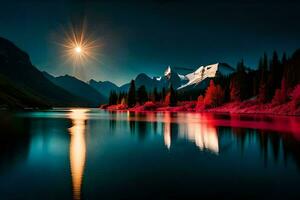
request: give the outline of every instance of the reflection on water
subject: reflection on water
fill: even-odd
[[[195,144],[200,150],[204,150],[206,149],[217,154],[219,151],[218,137],[216,128],[211,125],[208,123],[201,123],[201,117],[197,123],[196,121],[188,123],[177,121],[177,123],[173,122],[172,121],[171,113],[165,113],[164,115],[163,124],[163,128],[164,132],[163,133],[164,143],[167,148],[170,149],[171,145],[172,137],[176,132],[174,129],[175,124],[177,124],[179,128],[179,137],[187,139],[195,143]],[[189,120],[189,118],[193,117],[194,114],[188,112],[186,116]],[[153,116],[151,116],[151,120],[153,120]]]
[[[71,136],[70,143],[70,162],[72,181],[73,191],[73,195],[74,199],[80,199],[81,195],[82,178],[83,176],[86,157],[86,153],[85,132],[85,122],[87,118],[86,112],[89,110],[83,109],[74,109],[69,113],[69,117],[72,121],[72,125],[73,125],[69,130]]]
[[[171,126],[170,113],[166,113],[168,114],[165,114],[164,119],[164,131],[163,135],[164,139],[164,143],[169,150],[171,146]]]
[[[219,148],[218,137],[216,127],[215,127],[208,123],[201,123],[202,120],[206,120],[205,118],[207,117],[203,116],[204,117],[200,118],[198,122],[190,123],[183,124],[181,127],[180,132],[183,137],[185,137],[190,140],[195,142],[196,146],[200,148],[200,150],[202,150],[206,149],[211,151],[212,152],[217,153],[219,152]],[[191,118],[193,114],[189,113],[191,114],[187,114],[187,118]]]
[[[67,109],[24,113],[17,115],[12,114],[1,116],[0,125],[1,134],[0,141],[0,199],[84,199],[110,199],[198,199],[200,191],[202,199],[223,199],[227,197],[231,199],[299,199],[300,169],[300,134],[299,130],[300,118],[286,117],[276,117],[202,114],[196,113],[143,113],[121,112],[105,112],[97,110],[75,109]]]
[[[3,171],[9,170],[10,166],[15,165],[27,159],[29,148],[30,143],[29,130],[29,125],[30,123],[28,119],[17,119],[13,118],[11,114],[5,112],[5,117],[0,118],[0,178]]]

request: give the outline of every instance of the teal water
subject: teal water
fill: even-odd
[[[94,109],[56,109],[47,111],[8,113],[1,113],[0,132],[0,199],[209,199],[213,198],[226,199],[300,199],[300,119],[295,117],[249,116],[243,115],[220,115],[193,113],[147,113],[107,112]]]

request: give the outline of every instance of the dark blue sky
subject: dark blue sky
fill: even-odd
[[[71,1],[66,0],[43,2],[36,0],[30,0],[19,1],[11,0],[9,1],[1,1],[0,12],[0,35],[12,41],[30,54],[32,61],[39,69],[44,70],[56,75],[73,74],[74,70],[70,65],[62,62],[61,50],[55,42],[62,34],[62,29],[71,24],[79,24],[85,17],[88,27],[88,31],[93,33],[103,44],[99,58],[99,63],[93,62],[86,66],[82,77],[86,80],[93,78],[97,80],[111,80],[118,84],[127,82],[141,72],[151,75],[160,75],[168,65],[175,66],[195,68],[201,65],[219,62],[226,62],[234,66],[242,57],[248,66],[253,67],[257,65],[259,56],[266,52],[271,54],[273,50],[284,51],[291,53],[300,46],[300,4],[295,1],[246,0],[242,1],[236,0],[185,1],[175,0],[129,1],[111,1],[79,0]]]

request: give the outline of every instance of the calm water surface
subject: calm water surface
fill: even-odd
[[[58,110],[17,113],[0,113],[0,199],[140,199],[206,199],[210,198],[231,199],[300,199],[300,119],[293,117],[250,116],[242,115],[221,115],[190,113],[156,113],[138,114],[126,112],[106,112],[94,109],[62,109]]]

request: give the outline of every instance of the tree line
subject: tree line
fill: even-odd
[[[243,60],[238,63],[235,72],[228,76],[219,75],[215,78],[210,80],[208,87],[204,90],[179,92],[170,85],[170,87],[159,90],[155,87],[153,91],[147,91],[144,85],[136,89],[135,82],[134,80],[131,81],[129,91],[117,93],[113,90],[110,94],[109,101],[109,105],[121,104],[125,104],[129,107],[133,107],[138,104],[141,105],[148,101],[157,102],[163,102],[169,106],[176,106],[178,101],[197,101],[201,103],[206,107],[216,107],[229,102],[241,102],[253,98],[259,103],[266,104],[264,103],[282,104],[287,102],[293,98],[300,99],[300,50],[296,50],[290,58],[284,52],[281,58],[275,50],[270,58],[266,53],[259,59],[258,66],[254,69],[246,67]]]
[[[226,77],[220,76],[211,81],[207,89],[199,96],[198,101],[202,102],[205,107],[216,107],[229,102],[241,102],[252,98],[257,100],[257,103],[266,104],[264,103],[282,104],[287,102],[293,98],[299,98],[299,92],[296,86],[300,84],[300,50],[297,50],[291,57],[287,57],[286,53],[283,53],[281,59],[276,51],[274,51],[270,60],[266,53],[260,58],[256,69],[251,69],[246,67],[243,60],[237,63],[236,72]]]
[[[126,92],[122,92],[116,93],[118,92],[112,91],[110,92],[109,101],[109,105],[126,104],[129,108],[133,107],[137,105],[142,105],[146,102],[148,101],[157,102],[164,102],[166,105],[171,106],[176,106],[177,104],[177,93],[171,84],[169,88],[163,88],[159,90],[155,87],[152,91],[148,92],[145,86],[143,85],[136,89],[135,82],[134,80],[131,80],[129,89],[127,93]]]

